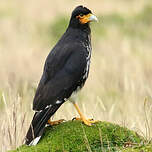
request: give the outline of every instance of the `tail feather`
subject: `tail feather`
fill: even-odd
[[[45,127],[45,126],[47,123],[47,122],[50,118],[57,110],[62,104],[56,104],[54,105],[53,105],[39,112],[35,112],[35,114],[34,115],[28,131],[25,138],[25,144],[30,146],[32,145],[36,145],[39,141],[44,131]]]

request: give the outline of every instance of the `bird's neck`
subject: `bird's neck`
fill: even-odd
[[[70,27],[67,29],[67,33],[72,34],[73,38],[74,36],[75,38],[81,40],[79,41],[86,40],[90,41],[91,30],[89,26],[89,25],[86,27],[81,28],[83,27],[80,28],[76,28]]]
[[[91,33],[90,24],[91,23],[81,24],[79,22],[72,19],[71,19],[69,24],[68,29],[72,29],[70,28],[77,30],[79,30],[86,33],[88,35]]]

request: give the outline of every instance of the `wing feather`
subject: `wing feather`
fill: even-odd
[[[72,93],[76,88],[79,80],[83,75],[84,70],[86,66],[86,62],[85,51],[79,46],[76,47],[73,48],[81,49],[81,51],[73,50],[75,49],[67,48],[71,50],[67,50],[64,47],[64,50],[59,52],[58,51],[57,49],[55,53],[49,55],[46,61],[43,74],[41,80],[39,84],[34,98],[33,107],[34,110],[43,110],[48,105],[53,105],[55,104],[57,100],[64,100],[64,98],[69,98]],[[57,54],[59,55],[57,57],[56,53]]]

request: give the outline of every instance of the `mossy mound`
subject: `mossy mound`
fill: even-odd
[[[144,145],[138,146],[133,146],[133,147],[122,150],[121,152],[152,152],[152,144],[148,144]]]
[[[43,137],[42,138],[39,143],[35,146],[26,146],[24,145],[11,152],[64,152],[80,152],[91,151],[93,152],[110,151],[110,152],[122,150],[128,143],[131,145],[141,145],[143,142],[143,138],[136,133],[118,125],[109,123],[107,122],[99,122],[94,125],[90,127],[83,124],[79,121],[68,121],[52,127],[47,127]]]

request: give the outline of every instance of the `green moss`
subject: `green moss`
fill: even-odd
[[[152,144],[148,144],[148,145],[137,146],[135,147],[127,148],[121,151],[124,152],[152,152]]]
[[[91,151],[95,152],[106,151],[117,151],[122,148],[125,144],[126,143],[134,143],[135,145],[139,145],[142,143],[143,139],[136,133],[118,125],[109,123],[107,122],[100,122],[90,127],[85,125],[78,121],[69,121],[59,125],[51,127],[47,127],[43,137],[42,138],[39,143],[35,146],[26,146],[24,145],[20,147],[16,150],[11,152],[41,152],[39,151],[48,152],[63,152],[61,151],[67,152],[71,151],[72,152],[80,152]]]

